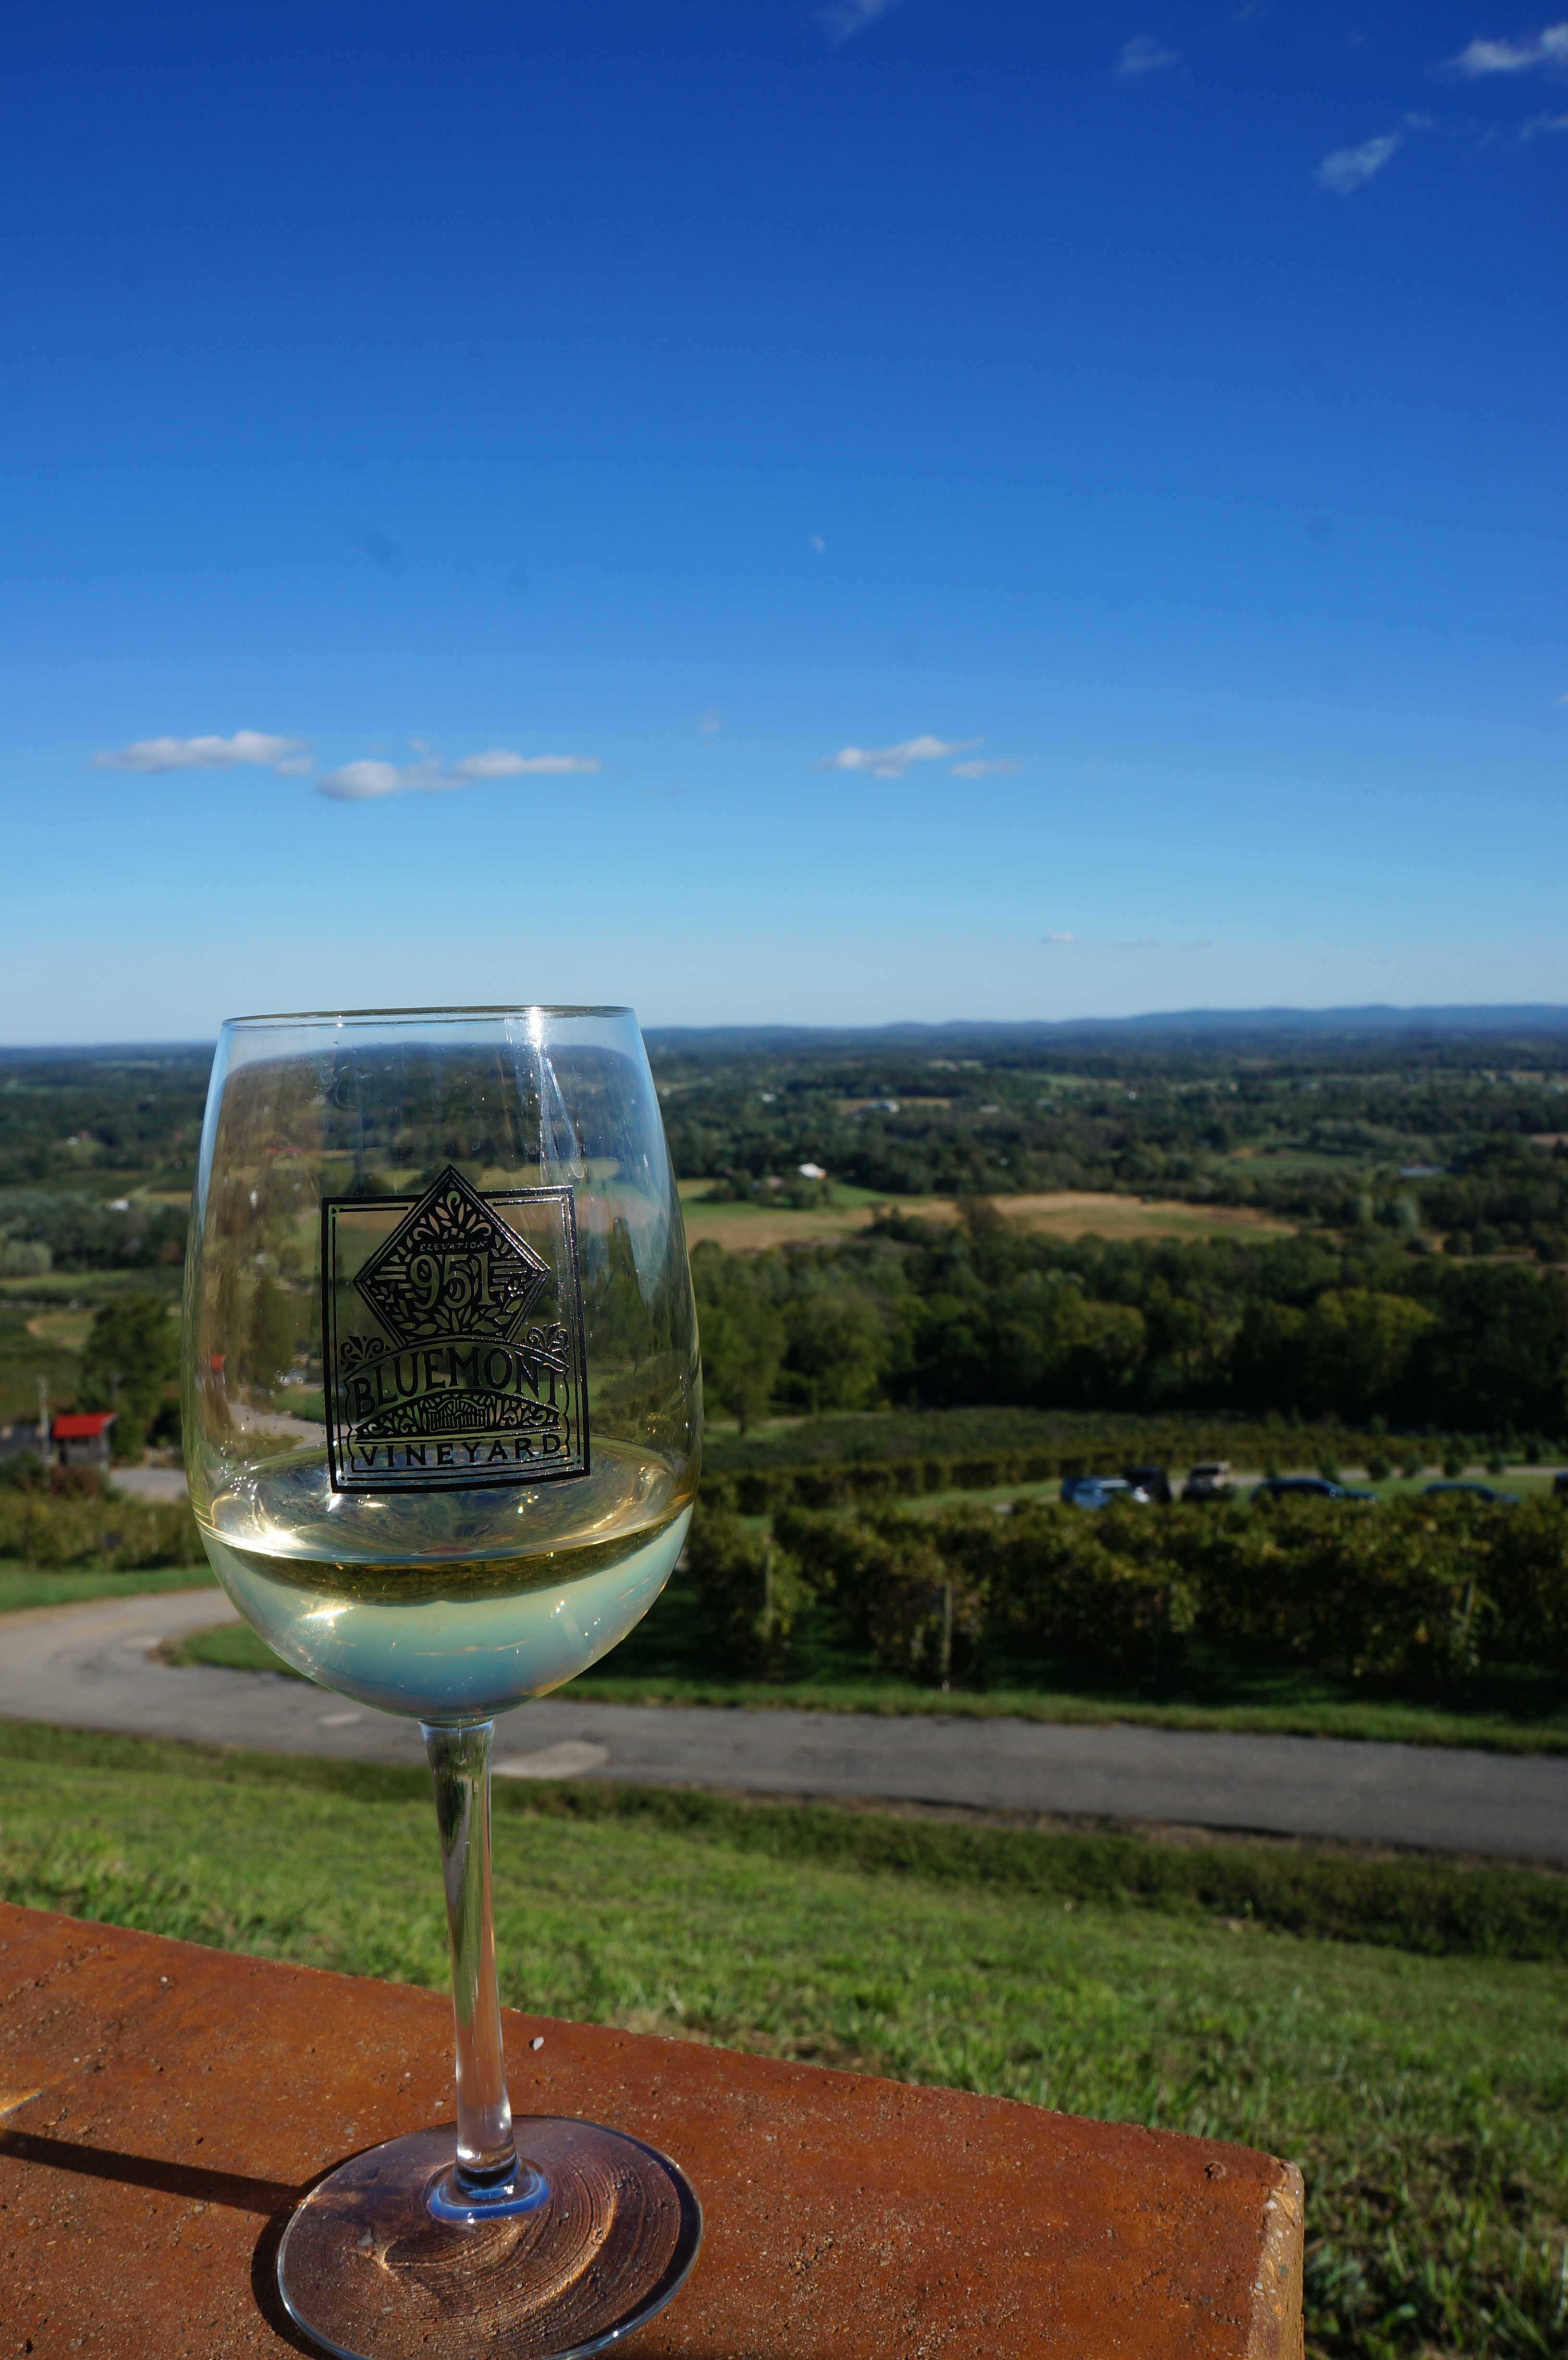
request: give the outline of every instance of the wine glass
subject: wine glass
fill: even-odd
[[[347,2161],[314,2188],[291,2217],[278,2256],[281,2297],[299,2326],[349,2360],[402,2360],[402,2355],[572,2355],[594,2353],[662,2308],[691,2269],[702,2231],[699,2202],[674,2163],[628,2135],[574,2119],[512,2118],[507,2096],[492,1929],[488,1766],[495,1716],[569,1679],[614,1647],[658,1597],[683,1546],[698,1479],[702,1408],[695,1316],[677,1192],[640,1032],[626,1009],[523,1007],[256,1017],[224,1024],[212,1076],[193,1201],[185,1291],[183,1415],[191,1499],[213,1570],[244,1617],[285,1660],[332,1690],[420,1722],[434,1780],[451,1944],[456,2051],[457,2125],[416,2130]]]

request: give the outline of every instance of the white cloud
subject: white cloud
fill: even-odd
[[[814,533],[810,536],[810,544],[815,553],[822,554],[825,552],[826,543],[823,537]]]
[[[952,776],[975,781],[989,776],[1015,776],[1022,770],[1022,765],[1018,759],[971,759],[952,765]]]
[[[1042,944],[1047,945],[1062,946],[1074,945],[1077,940],[1075,934],[1071,932],[1053,932],[1041,938]]]
[[[944,759],[969,752],[984,740],[943,741],[928,734],[877,749],[848,746],[811,765],[814,770],[858,772],[884,779],[902,779],[914,763]]]
[[[1537,38],[1521,42],[1476,38],[1451,64],[1469,79],[1496,74],[1517,74],[1546,65],[1568,66],[1568,21],[1546,27]]]
[[[365,759],[349,764],[322,777],[316,784],[316,792],[335,800],[365,800],[398,793],[414,782],[408,772],[416,766],[402,768],[386,761]]]
[[[1320,188],[1345,196],[1365,184],[1388,163],[1400,144],[1400,134],[1390,134],[1367,140],[1357,147],[1333,151],[1321,163],[1317,176]]]
[[[347,801],[375,800],[408,792],[440,792],[454,791],[473,784],[527,776],[561,776],[594,773],[602,767],[598,758],[566,755],[523,756],[506,748],[495,748],[448,763],[434,754],[407,764],[367,759],[349,763],[318,780],[315,791],[330,799]]]
[[[164,737],[135,742],[120,748],[101,750],[93,756],[93,768],[148,774],[199,770],[227,770],[243,767],[269,769],[285,775],[302,775],[310,766],[309,741],[241,729],[231,737],[205,736],[184,738]]]
[[[464,758],[444,769],[439,784],[455,786],[511,777],[578,775],[597,772],[602,766],[598,758],[566,755],[546,755],[525,757],[502,748]]]
[[[1172,67],[1180,61],[1179,53],[1165,47],[1150,35],[1140,34],[1127,40],[1120,52],[1116,71],[1123,77],[1138,76]]]
[[[1568,133],[1568,115],[1538,116],[1525,126],[1519,136],[1521,142],[1528,143],[1542,134],[1556,134]]]
[[[714,706],[706,709],[696,716],[696,727],[704,738],[711,742],[722,730],[724,724],[724,714],[721,708]]]

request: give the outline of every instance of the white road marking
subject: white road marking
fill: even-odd
[[[499,1757],[492,1764],[495,1774],[502,1777],[544,1779],[581,1775],[602,1767],[610,1760],[609,1749],[602,1744],[570,1739],[526,1754]]]

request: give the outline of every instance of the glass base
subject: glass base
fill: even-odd
[[[674,2163],[640,2141],[604,2126],[567,2118],[523,2117],[513,2125],[524,2166],[494,2204],[457,2202],[452,2177],[457,2131],[450,2125],[409,2134],[352,2158],[317,2186],[292,2214],[278,2252],[278,2275],[282,2300],[294,2321],[338,2360],[428,2360],[434,2350],[449,2360],[574,2360],[604,2349],[656,2314],[680,2289],[695,2259],[702,2229],[697,2195]]]

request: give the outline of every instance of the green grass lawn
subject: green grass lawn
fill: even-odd
[[[1194,1645],[1181,1673],[1160,1688],[1001,1646],[985,1687],[943,1692],[883,1676],[822,1604],[808,1605],[796,1626],[796,1677],[772,1683],[735,1677],[711,1645],[693,1588],[678,1573],[648,1615],[604,1662],[569,1685],[563,1694],[590,1700],[1024,1718],[1086,1722],[1133,1721],[1153,1726],[1321,1735],[1530,1752],[1568,1752],[1568,1695],[1560,1677],[1522,1670],[1479,1691],[1465,1711],[1361,1697],[1347,1686],[1295,1667],[1243,1663],[1214,1648]],[[175,1660],[273,1672],[289,1668],[244,1624],[195,1633],[169,1651]]]
[[[128,1571],[91,1565],[75,1566],[57,1570],[30,1569],[18,1559],[0,1559],[0,1614],[100,1598],[125,1597],[216,1585],[207,1564]]]
[[[1308,2179],[1310,2348],[1334,2356],[1568,2354],[1568,1970],[1562,1961],[1564,1880],[1277,1847],[1173,1848],[633,1789],[505,1787],[496,1797],[495,1876],[504,1994],[530,2008],[1250,2142],[1301,2162]],[[429,1791],[417,1775],[0,1726],[0,1890],[9,1898],[275,1957],[436,1985],[444,1978],[442,1904]],[[1417,1954],[1389,1939],[1423,1940],[1419,1928],[1382,1923],[1378,1945],[1312,1934],[1339,1896],[1344,1930],[1395,1889],[1451,1894],[1461,1918],[1477,1894],[1508,1889],[1551,1935],[1551,1958]],[[1319,1896],[1295,1935],[1270,1922],[1274,1887]]]
[[[117,1270],[55,1271],[0,1280],[0,1299],[21,1303],[78,1302],[97,1305],[126,1293],[157,1293],[172,1304],[179,1300],[183,1273],[179,1266],[156,1266]]]

